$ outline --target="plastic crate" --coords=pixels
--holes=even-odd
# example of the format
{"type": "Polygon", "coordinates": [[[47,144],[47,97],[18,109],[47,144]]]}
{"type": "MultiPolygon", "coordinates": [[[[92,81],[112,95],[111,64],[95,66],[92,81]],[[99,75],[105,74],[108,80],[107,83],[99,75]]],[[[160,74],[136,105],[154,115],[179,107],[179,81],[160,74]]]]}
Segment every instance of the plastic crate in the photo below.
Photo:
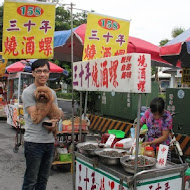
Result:
{"type": "Polygon", "coordinates": [[[125,132],[124,132],[120,130],[116,130],[112,129],[114,130],[108,130],[109,135],[110,134],[114,134],[116,137],[117,138],[124,138],[125,136],[125,132]]]}
{"type": "MultiPolygon", "coordinates": [[[[72,131],[72,125],[62,125],[62,131],[72,131]]],[[[88,128],[87,124],[82,124],[81,127],[82,127],[82,131],[87,131],[88,129],[88,128]]],[[[76,125],[75,123],[74,127],[74,131],[79,131],[79,125],[76,125]]]]}

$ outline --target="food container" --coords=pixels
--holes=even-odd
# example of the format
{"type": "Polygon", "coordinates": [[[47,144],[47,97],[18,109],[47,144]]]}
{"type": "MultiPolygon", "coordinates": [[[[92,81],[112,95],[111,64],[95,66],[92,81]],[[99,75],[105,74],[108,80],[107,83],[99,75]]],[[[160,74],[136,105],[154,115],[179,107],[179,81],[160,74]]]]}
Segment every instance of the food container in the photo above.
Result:
{"type": "Polygon", "coordinates": [[[144,153],[142,153],[146,156],[151,157],[155,157],[155,155],[154,148],[150,146],[146,146],[144,150],[144,153]]]}
{"type": "MultiPolygon", "coordinates": [[[[104,143],[104,145],[107,141],[110,135],[109,133],[104,133],[103,135],[102,133],[101,143],[104,143]]],[[[112,144],[111,143],[111,148],[113,148],[115,143],[123,139],[121,138],[115,138],[112,144]]]]}
{"type": "MultiPolygon", "coordinates": [[[[137,172],[138,172],[149,169],[153,168],[156,164],[156,159],[154,158],[141,155],[139,155],[138,158],[138,163],[137,172]]],[[[129,155],[131,156],[125,156],[120,159],[120,163],[121,163],[123,167],[126,172],[134,174],[134,168],[135,160],[135,156],[133,155],[129,155]]]]}
{"type": "Polygon", "coordinates": [[[79,143],[78,142],[77,147],[80,153],[89,155],[90,156],[96,156],[95,151],[95,150],[99,148],[98,144],[97,142],[89,141],[87,142],[79,143]]]}
{"type": "Polygon", "coordinates": [[[114,134],[116,137],[117,138],[124,138],[125,136],[125,132],[121,131],[122,130],[118,130],[112,129],[113,130],[108,130],[109,135],[110,134],[114,134]]]}
{"type": "Polygon", "coordinates": [[[62,162],[68,162],[72,161],[72,154],[70,153],[66,153],[68,154],[60,154],[59,156],[59,160],[62,162]]]}
{"type": "Polygon", "coordinates": [[[100,161],[107,165],[115,165],[120,164],[120,158],[123,157],[123,156],[128,154],[129,153],[125,150],[120,149],[108,148],[102,148],[104,149],[99,149],[95,150],[95,154],[99,156],[100,161]]]}
{"type": "MultiPolygon", "coordinates": [[[[68,125],[62,124],[62,131],[68,131],[66,132],[71,131],[72,131],[72,124],[68,125]]],[[[88,127],[87,124],[82,124],[81,127],[82,131],[88,131],[88,127]]],[[[80,125],[78,124],[74,124],[74,129],[75,133],[77,131],[79,131],[80,125]]]]}
{"type": "Polygon", "coordinates": [[[124,139],[123,139],[119,141],[114,144],[114,148],[128,149],[128,151],[131,147],[134,141],[134,139],[130,138],[126,138],[124,139]]]}

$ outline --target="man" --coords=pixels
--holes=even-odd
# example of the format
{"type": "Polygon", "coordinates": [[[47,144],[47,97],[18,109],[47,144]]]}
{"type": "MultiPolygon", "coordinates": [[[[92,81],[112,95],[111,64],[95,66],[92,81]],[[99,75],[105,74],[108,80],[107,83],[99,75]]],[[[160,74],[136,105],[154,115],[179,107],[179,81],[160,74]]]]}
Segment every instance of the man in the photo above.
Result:
{"type": "MultiPolygon", "coordinates": [[[[42,126],[42,121],[49,120],[46,116],[49,110],[45,110],[43,114],[42,120],[38,124],[34,124],[31,119],[30,115],[35,109],[36,102],[34,96],[34,92],[38,86],[45,86],[47,81],[49,77],[50,67],[48,60],[36,60],[32,65],[32,74],[35,79],[34,83],[25,89],[24,90],[22,95],[24,114],[25,121],[24,148],[24,152],[26,160],[26,168],[22,190],[45,190],[46,188],[50,170],[53,159],[54,151],[54,137],[52,133],[49,133],[47,129],[42,126]]],[[[57,103],[56,93],[52,90],[51,90],[55,99],[54,103],[58,104],[57,103]]],[[[56,127],[57,120],[51,120],[53,127],[56,127]]]]}

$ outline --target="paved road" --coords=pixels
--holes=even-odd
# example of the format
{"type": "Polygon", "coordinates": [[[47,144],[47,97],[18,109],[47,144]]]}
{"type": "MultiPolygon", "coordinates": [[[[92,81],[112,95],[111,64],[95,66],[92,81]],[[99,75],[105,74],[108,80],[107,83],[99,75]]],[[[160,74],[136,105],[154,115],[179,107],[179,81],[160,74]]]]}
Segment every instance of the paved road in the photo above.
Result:
{"type": "MultiPolygon", "coordinates": [[[[58,105],[61,109],[62,108],[63,111],[65,115],[64,114],[65,118],[66,119],[71,118],[72,116],[72,102],[71,100],[59,99],[58,97],[58,105]]],[[[79,108],[76,102],[75,101],[74,108],[74,115],[78,114],[77,113],[77,109],[79,108]]]]}
{"type": "MultiPolygon", "coordinates": [[[[6,124],[6,121],[4,121],[0,120],[0,190],[21,190],[25,168],[25,161],[23,152],[23,148],[22,145],[19,149],[18,153],[13,153],[13,149],[15,142],[15,136],[16,132],[13,128],[6,124]]],[[[72,175],[69,170],[69,166],[60,166],[62,167],[54,168],[52,169],[48,184],[47,190],[72,190],[72,175]]]]}

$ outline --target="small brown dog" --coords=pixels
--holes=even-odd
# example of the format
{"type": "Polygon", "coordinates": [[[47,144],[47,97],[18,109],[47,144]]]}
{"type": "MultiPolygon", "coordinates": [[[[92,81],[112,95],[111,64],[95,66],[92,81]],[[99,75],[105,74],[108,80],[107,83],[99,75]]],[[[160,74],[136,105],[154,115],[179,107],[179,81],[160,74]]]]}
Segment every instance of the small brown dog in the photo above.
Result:
{"type": "MultiPolygon", "coordinates": [[[[38,123],[46,116],[51,120],[53,119],[57,120],[61,120],[60,119],[62,115],[62,114],[61,110],[58,107],[54,102],[54,98],[50,88],[46,86],[40,86],[35,90],[34,94],[36,102],[36,109],[32,112],[31,117],[32,121],[37,124],[38,123]]],[[[50,127],[46,128],[50,131],[51,131],[50,127]]]]}

